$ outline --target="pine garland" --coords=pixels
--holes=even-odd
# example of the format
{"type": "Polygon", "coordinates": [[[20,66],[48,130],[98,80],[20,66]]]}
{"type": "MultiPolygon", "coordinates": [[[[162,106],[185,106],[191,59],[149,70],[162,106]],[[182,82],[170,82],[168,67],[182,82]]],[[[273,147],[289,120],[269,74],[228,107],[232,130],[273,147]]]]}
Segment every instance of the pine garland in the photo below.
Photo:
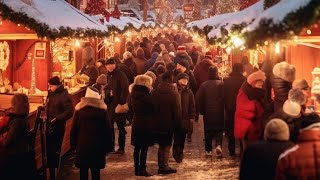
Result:
{"type": "Polygon", "coordinates": [[[8,20],[16,24],[21,24],[34,31],[37,33],[38,37],[43,38],[45,37],[52,40],[59,38],[69,37],[72,38],[76,38],[97,37],[105,37],[110,35],[107,31],[103,31],[92,29],[88,29],[81,28],[73,29],[69,27],[65,27],[61,26],[57,29],[52,29],[46,24],[37,22],[35,19],[28,17],[28,15],[22,12],[16,12],[3,3],[0,2],[0,17],[4,20],[8,20]]]}

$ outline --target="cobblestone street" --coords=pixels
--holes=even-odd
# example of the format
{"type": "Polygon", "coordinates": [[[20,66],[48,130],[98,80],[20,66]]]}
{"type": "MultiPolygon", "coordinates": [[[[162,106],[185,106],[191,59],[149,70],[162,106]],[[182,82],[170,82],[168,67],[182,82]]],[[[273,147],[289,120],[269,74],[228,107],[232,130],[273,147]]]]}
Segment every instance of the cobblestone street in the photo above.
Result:
{"type": "MultiPolygon", "coordinates": [[[[157,145],[150,147],[148,152],[147,169],[150,173],[155,175],[149,178],[134,176],[133,157],[133,146],[130,145],[130,141],[131,127],[126,127],[127,132],[126,147],[126,151],[124,155],[110,154],[107,158],[106,168],[101,171],[101,179],[175,179],[224,179],[229,180],[238,178],[239,168],[238,170],[239,162],[239,150],[237,147],[237,156],[234,158],[230,157],[227,148],[227,142],[224,137],[223,148],[224,155],[222,159],[216,159],[214,155],[211,157],[206,157],[205,154],[203,136],[204,138],[202,118],[196,123],[194,123],[194,131],[191,143],[186,142],[184,153],[184,161],[180,164],[176,163],[172,157],[172,154],[169,160],[169,165],[177,169],[178,173],[169,175],[158,175],[157,172],[158,168],[157,163],[157,145]]],[[[63,159],[59,175],[59,179],[64,180],[79,180],[79,169],[74,166],[73,162],[74,156],[71,154],[63,158],[63,159]]]]}

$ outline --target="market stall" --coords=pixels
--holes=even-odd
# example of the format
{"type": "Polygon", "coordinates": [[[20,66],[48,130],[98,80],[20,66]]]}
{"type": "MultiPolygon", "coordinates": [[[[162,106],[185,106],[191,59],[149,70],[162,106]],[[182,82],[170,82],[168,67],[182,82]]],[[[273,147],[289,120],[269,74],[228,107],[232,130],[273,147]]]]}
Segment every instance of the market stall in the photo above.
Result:
{"type": "MultiPolygon", "coordinates": [[[[33,0],[31,1],[15,1],[5,0],[0,2],[0,88],[0,110],[3,111],[10,107],[10,100],[15,93],[23,93],[28,95],[30,104],[29,123],[33,129],[37,107],[44,104],[47,94],[47,83],[50,77],[57,75],[62,79],[64,84],[72,98],[73,104],[76,105],[84,95],[86,84],[82,79],[75,79],[77,73],[83,64],[82,60],[84,44],[91,46],[93,59],[97,59],[96,46],[99,38],[103,38],[108,35],[107,28],[94,20],[89,16],[84,14],[66,2],[62,1],[33,0]]],[[[71,121],[68,120],[61,155],[69,150],[69,134],[71,121]]],[[[37,167],[39,168],[43,165],[40,160],[41,154],[39,133],[36,139],[36,147],[37,167]]]]}

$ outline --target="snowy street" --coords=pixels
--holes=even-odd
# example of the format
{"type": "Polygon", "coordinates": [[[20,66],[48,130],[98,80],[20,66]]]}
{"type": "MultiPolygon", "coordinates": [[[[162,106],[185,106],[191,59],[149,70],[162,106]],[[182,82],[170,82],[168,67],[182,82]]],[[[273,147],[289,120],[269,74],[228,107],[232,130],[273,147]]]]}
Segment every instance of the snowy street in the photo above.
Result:
{"type": "MultiPolygon", "coordinates": [[[[215,179],[224,180],[238,179],[239,169],[239,149],[237,145],[237,156],[234,158],[230,157],[227,148],[227,139],[224,137],[223,144],[223,151],[224,157],[221,159],[216,159],[214,155],[212,157],[206,157],[205,154],[203,136],[203,125],[201,116],[199,122],[194,123],[194,132],[192,136],[192,142],[190,143],[186,142],[184,153],[184,161],[180,164],[176,163],[172,157],[172,154],[169,160],[169,165],[177,169],[178,173],[169,175],[158,175],[157,172],[158,168],[157,163],[157,145],[150,147],[148,151],[147,167],[147,171],[155,175],[149,178],[134,176],[133,157],[133,146],[130,145],[130,141],[131,127],[127,126],[126,128],[127,132],[126,145],[125,149],[126,151],[124,155],[110,154],[107,158],[106,168],[101,171],[101,178],[104,179],[215,179]]],[[[79,179],[79,169],[73,166],[73,155],[68,155],[70,156],[64,157],[59,175],[59,179],[68,180],[74,180],[79,179]]]]}

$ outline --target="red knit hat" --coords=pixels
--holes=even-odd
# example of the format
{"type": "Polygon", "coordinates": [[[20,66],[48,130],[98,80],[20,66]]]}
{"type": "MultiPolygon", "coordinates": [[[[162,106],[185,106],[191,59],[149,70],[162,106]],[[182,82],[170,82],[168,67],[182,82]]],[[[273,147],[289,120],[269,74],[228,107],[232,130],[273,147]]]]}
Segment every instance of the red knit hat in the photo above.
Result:
{"type": "Polygon", "coordinates": [[[186,51],[186,46],[178,46],[177,51],[186,51]]]}

